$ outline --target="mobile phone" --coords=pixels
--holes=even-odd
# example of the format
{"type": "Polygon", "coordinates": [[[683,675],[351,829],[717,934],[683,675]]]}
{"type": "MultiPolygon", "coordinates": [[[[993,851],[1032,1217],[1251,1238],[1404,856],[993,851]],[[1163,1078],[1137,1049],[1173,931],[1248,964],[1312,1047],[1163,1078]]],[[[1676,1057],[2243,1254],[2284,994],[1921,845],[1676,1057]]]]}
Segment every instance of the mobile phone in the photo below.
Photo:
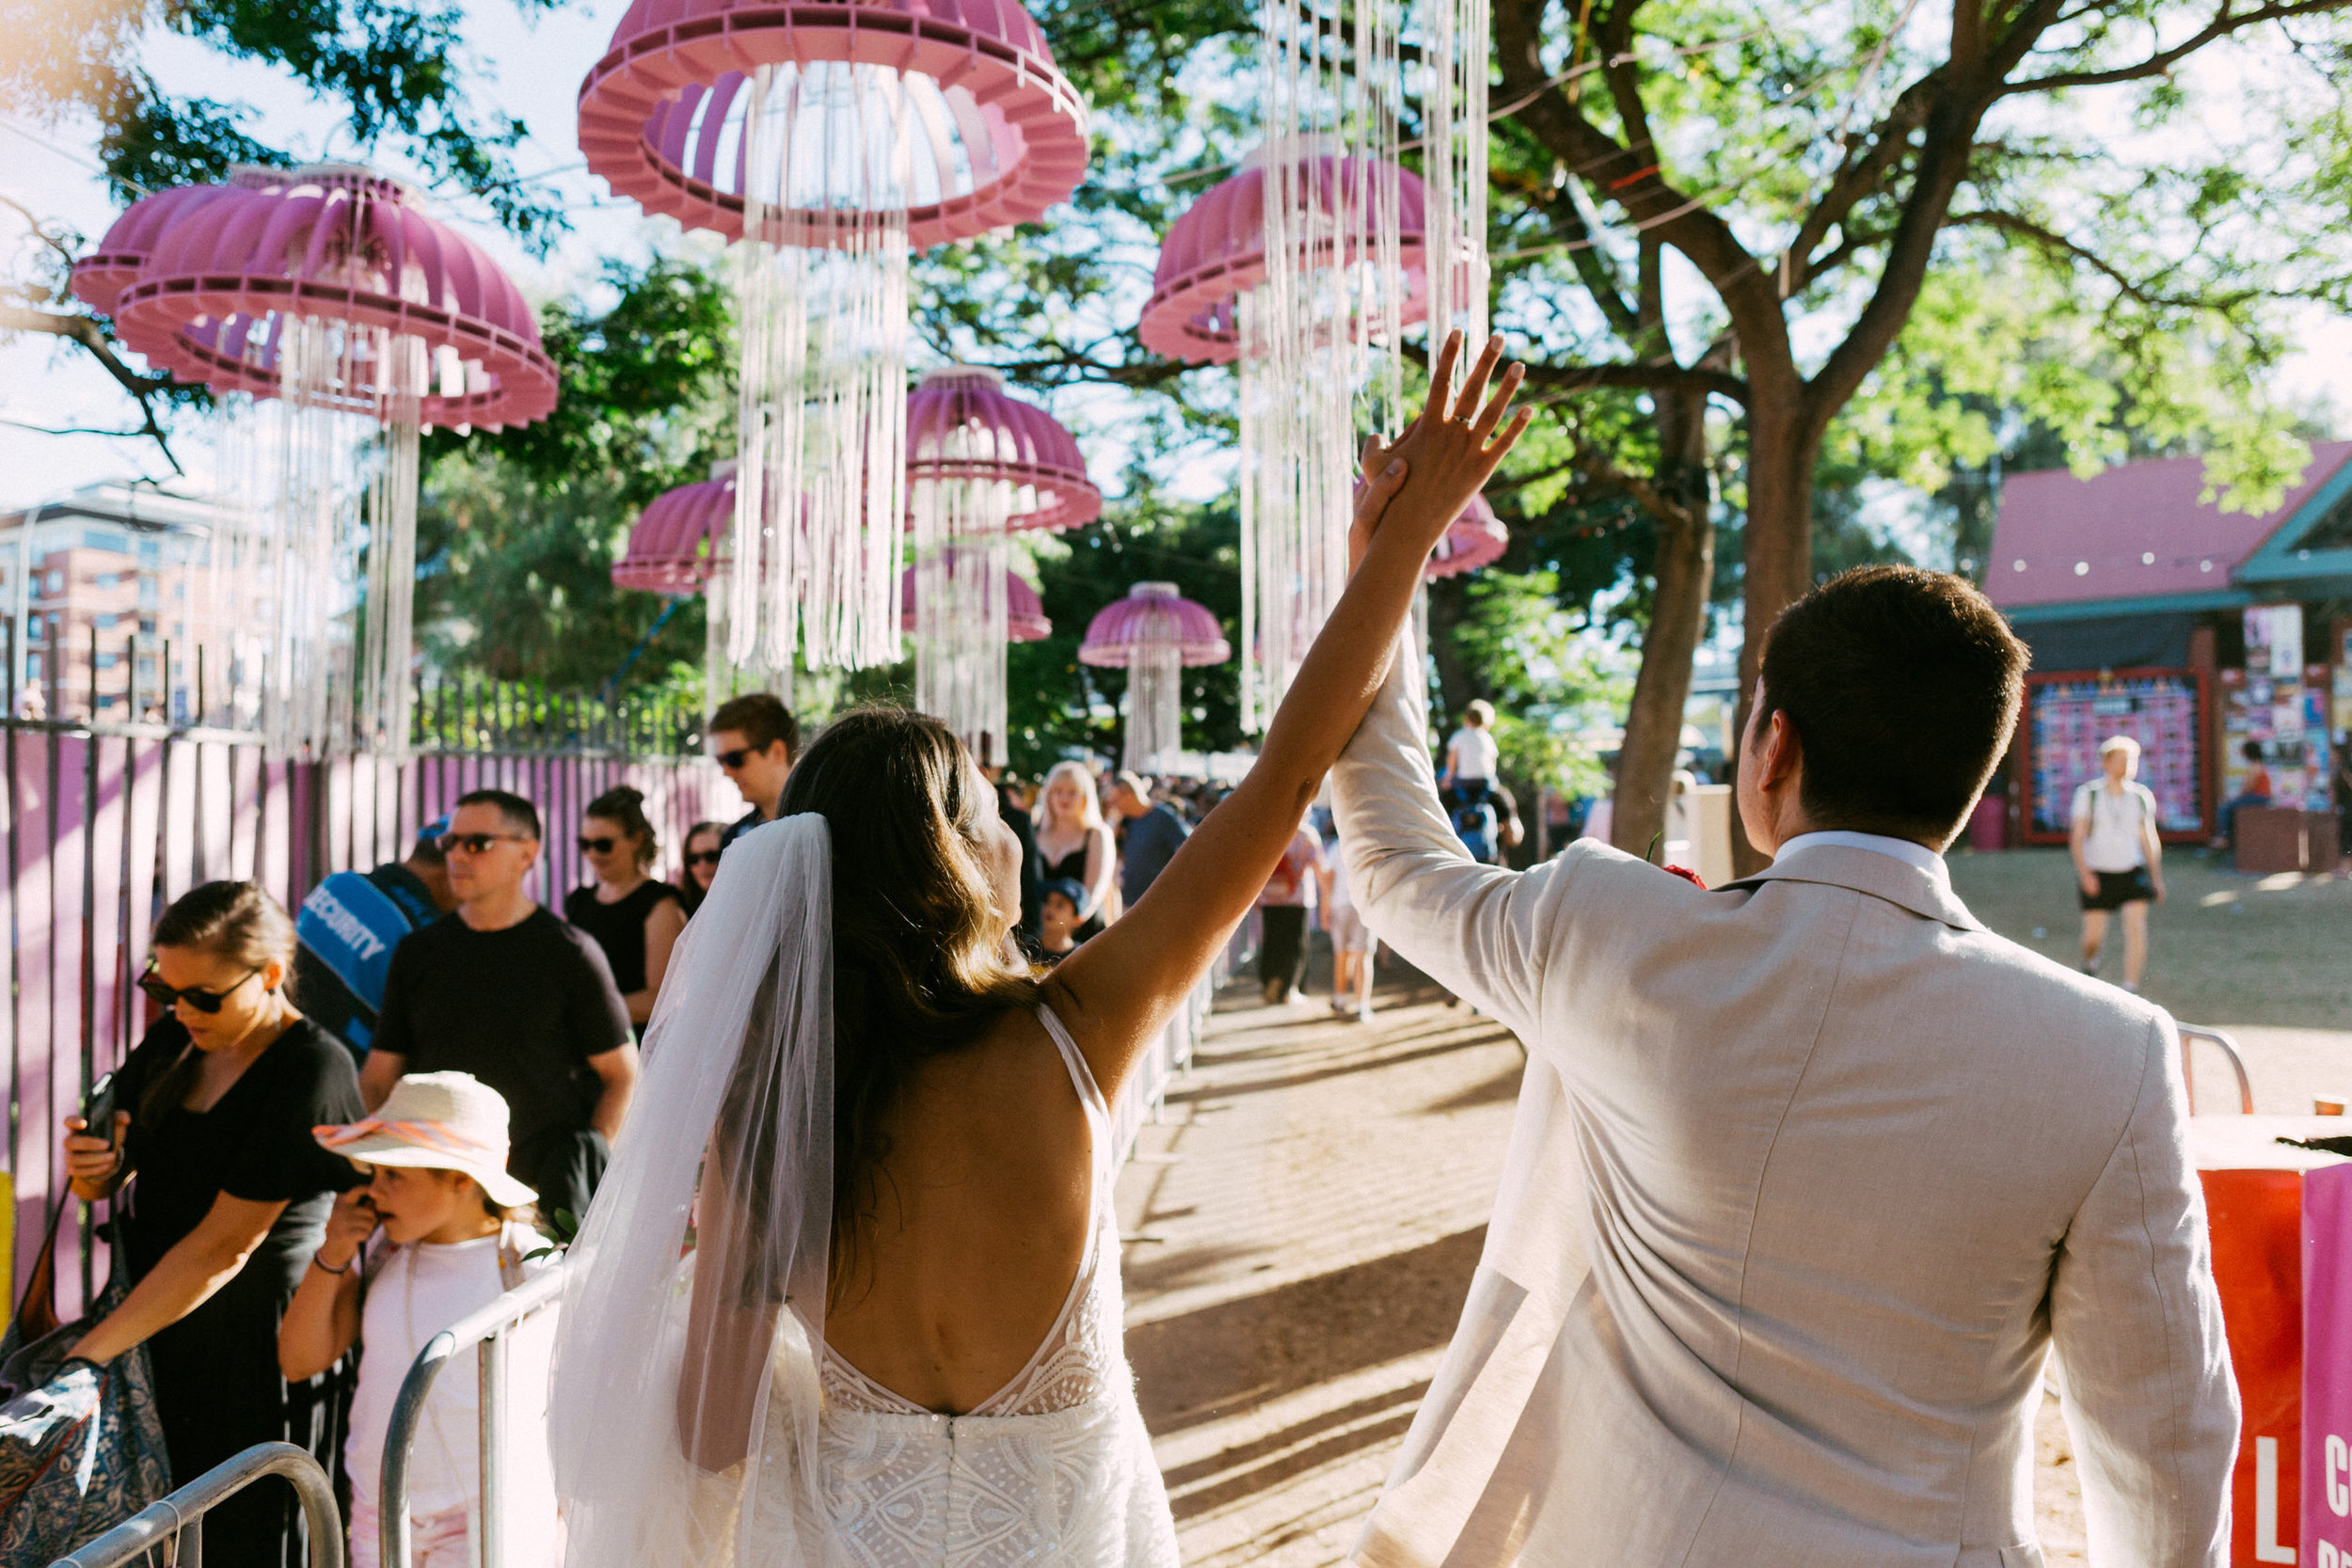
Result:
{"type": "Polygon", "coordinates": [[[91,1086],[84,1101],[81,1115],[87,1132],[106,1138],[111,1148],[118,1141],[114,1119],[118,1108],[115,1088],[115,1073],[109,1072],[101,1076],[91,1086]]]}

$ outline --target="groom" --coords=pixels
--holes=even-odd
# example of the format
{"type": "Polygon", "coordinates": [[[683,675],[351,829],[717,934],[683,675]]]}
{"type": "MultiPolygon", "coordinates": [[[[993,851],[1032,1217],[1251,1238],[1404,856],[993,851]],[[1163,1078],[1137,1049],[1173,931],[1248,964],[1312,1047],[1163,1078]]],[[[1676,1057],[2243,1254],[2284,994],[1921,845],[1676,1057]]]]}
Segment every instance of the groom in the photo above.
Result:
{"type": "Polygon", "coordinates": [[[1338,823],[1362,917],[1397,952],[1511,1026],[1531,1050],[1498,1204],[1460,1326],[1354,1556],[1362,1568],[2027,1568],[2042,1561],[2033,1528],[2032,1431],[2047,1352],[2058,1353],[2095,1563],[2109,1568],[2225,1563],[2237,1411],[2185,1133],[2173,1022],[2150,1004],[2048,962],[1987,931],[1955,897],[1941,860],[2010,740],[2026,655],[1985,599],[1958,578],[1899,566],[1847,572],[1795,603],[1773,626],[1739,764],[1738,803],[1750,842],[1777,858],[1759,875],[1709,893],[1591,840],[1522,875],[1467,861],[1442,812],[1403,659],[1333,775],[1338,823]]]}

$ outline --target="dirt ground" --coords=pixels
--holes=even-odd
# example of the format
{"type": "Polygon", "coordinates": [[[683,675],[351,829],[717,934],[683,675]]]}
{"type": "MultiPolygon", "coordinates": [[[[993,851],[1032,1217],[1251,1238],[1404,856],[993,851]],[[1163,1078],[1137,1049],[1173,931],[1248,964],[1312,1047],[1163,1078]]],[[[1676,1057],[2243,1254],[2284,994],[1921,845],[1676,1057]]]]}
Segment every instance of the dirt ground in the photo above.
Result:
{"type": "MultiPolygon", "coordinates": [[[[1374,1026],[1337,1022],[1320,1006],[1264,1008],[1247,981],[1230,987],[1193,1069],[1180,1079],[1120,1180],[1130,1354],[1191,1568],[1321,1568],[1343,1561],[1453,1329],[1484,1234],[1523,1059],[1517,1039],[1411,975],[1389,974],[1374,1026]]],[[[2155,911],[2148,993],[2185,1021],[2226,1030],[2245,1052],[2259,1110],[2309,1112],[2314,1095],[2352,1088],[2352,880],[2240,877],[2191,853],[2168,857],[2169,902],[2155,911]]],[[[2077,926],[2063,851],[2028,850],[1953,858],[1955,888],[1990,927],[2072,964],[2077,926]]],[[[2037,1423],[2038,1529],[2051,1565],[2086,1561],[2072,1450],[2053,1396],[2037,1423]]],[[[2218,1057],[2200,1056],[2194,1085],[2201,1110],[2235,1110],[2235,1089],[2218,1057]]],[[[1320,959],[1310,988],[1326,990],[1320,959]]]]}

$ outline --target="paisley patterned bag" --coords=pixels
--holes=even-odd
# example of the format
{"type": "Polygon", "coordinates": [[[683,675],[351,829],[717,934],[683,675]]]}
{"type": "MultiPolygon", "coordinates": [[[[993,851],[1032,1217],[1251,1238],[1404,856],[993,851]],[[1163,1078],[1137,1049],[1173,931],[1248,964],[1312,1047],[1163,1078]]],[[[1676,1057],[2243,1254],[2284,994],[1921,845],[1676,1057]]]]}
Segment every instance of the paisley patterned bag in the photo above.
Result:
{"type": "Polygon", "coordinates": [[[0,1343],[0,1568],[41,1568],[167,1495],[171,1482],[147,1350],[139,1346],[103,1368],[66,1358],[70,1346],[128,1296],[129,1270],[119,1242],[114,1246],[108,1283],[85,1318],[59,1327],[55,1310],[55,1248],[63,1202],[53,1214],[24,1295],[0,1343]]]}

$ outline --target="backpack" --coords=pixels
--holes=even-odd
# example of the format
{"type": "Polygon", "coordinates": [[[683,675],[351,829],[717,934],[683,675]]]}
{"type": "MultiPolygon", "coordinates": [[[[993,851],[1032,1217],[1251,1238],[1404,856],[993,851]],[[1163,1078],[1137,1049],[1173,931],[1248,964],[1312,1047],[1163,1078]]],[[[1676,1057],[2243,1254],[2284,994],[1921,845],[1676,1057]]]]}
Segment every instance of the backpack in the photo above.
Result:
{"type": "Polygon", "coordinates": [[[1474,860],[1486,863],[1494,863],[1498,855],[1498,820],[1493,805],[1482,800],[1456,808],[1452,816],[1454,829],[1474,860]]]}
{"type": "Polygon", "coordinates": [[[54,1301],[56,1229],[69,1194],[55,1210],[24,1298],[0,1347],[0,1566],[38,1568],[88,1542],[166,1496],[171,1484],[146,1345],[139,1345],[100,1369],[84,1362],[63,1367],[67,1349],[130,1293],[129,1267],[118,1237],[107,1285],[83,1319],[59,1327],[54,1301]]]}

